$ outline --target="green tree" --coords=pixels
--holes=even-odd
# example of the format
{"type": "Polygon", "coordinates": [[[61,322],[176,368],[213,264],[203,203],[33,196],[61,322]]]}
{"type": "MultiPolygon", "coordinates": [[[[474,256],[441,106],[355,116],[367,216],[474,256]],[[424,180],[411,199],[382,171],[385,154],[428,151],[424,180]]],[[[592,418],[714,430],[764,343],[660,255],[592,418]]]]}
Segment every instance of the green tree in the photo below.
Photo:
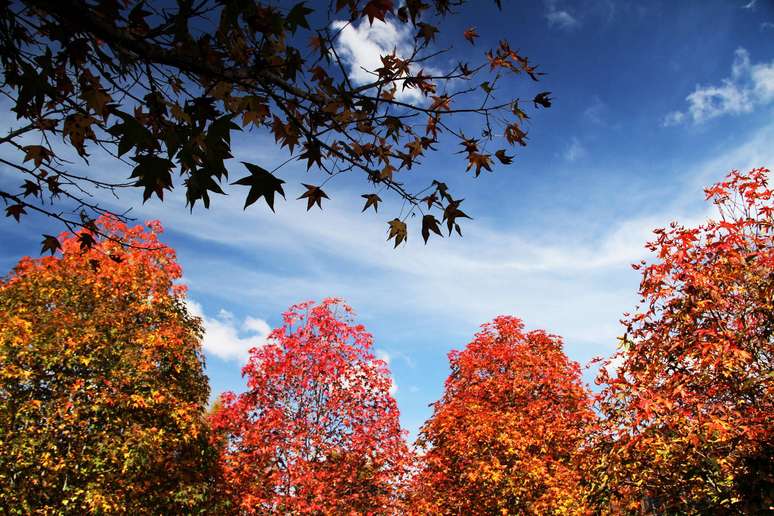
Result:
{"type": "Polygon", "coordinates": [[[49,236],[48,245],[62,254],[39,259],[23,258],[8,277],[0,282],[0,511],[5,514],[98,513],[194,513],[206,506],[209,500],[214,460],[204,413],[209,393],[200,346],[202,323],[187,313],[183,302],[184,288],[174,283],[181,275],[173,251],[156,240],[161,227],[156,223],[130,228],[106,217],[97,221],[95,230],[112,238],[94,242],[92,233],[64,234],[58,239],[49,236]]]}

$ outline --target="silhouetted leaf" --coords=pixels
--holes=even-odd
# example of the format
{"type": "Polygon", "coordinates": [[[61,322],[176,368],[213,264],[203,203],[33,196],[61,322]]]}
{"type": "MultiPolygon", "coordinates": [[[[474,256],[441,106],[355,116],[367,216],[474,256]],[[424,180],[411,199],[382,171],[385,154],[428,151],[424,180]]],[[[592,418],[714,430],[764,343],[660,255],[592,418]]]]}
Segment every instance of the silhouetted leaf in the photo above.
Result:
{"type": "Polygon", "coordinates": [[[263,196],[271,210],[274,211],[274,197],[275,193],[279,193],[284,199],[285,195],[282,186],[285,182],[263,168],[259,166],[245,162],[242,162],[251,174],[234,182],[231,185],[242,185],[250,187],[243,209],[245,209],[263,196]]]}
{"type": "Polygon", "coordinates": [[[159,199],[163,201],[163,190],[172,190],[172,185],[171,170],[175,164],[170,160],[153,155],[145,155],[132,158],[137,164],[130,177],[137,178],[135,185],[144,187],[143,200],[145,202],[155,193],[159,199]]]}
{"type": "Polygon", "coordinates": [[[378,212],[378,203],[381,202],[381,198],[376,194],[364,194],[360,197],[366,198],[366,202],[361,212],[361,213],[365,211],[370,207],[373,206],[375,212],[378,212]]]}
{"type": "Polygon", "coordinates": [[[442,236],[439,226],[439,222],[433,214],[427,214],[423,216],[421,232],[425,243],[426,244],[428,240],[430,232],[431,231],[435,233],[440,236],[442,236]]]}
{"type": "Polygon", "coordinates": [[[324,192],[319,186],[310,185],[306,184],[301,184],[308,189],[307,191],[297,198],[300,199],[307,198],[307,212],[316,203],[321,210],[322,208],[321,203],[323,198],[328,199],[328,196],[324,192]]]}
{"type": "Polygon", "coordinates": [[[45,253],[46,251],[50,251],[51,255],[55,254],[56,250],[61,249],[61,244],[55,236],[43,234],[43,238],[44,237],[41,243],[41,254],[45,253]]]}

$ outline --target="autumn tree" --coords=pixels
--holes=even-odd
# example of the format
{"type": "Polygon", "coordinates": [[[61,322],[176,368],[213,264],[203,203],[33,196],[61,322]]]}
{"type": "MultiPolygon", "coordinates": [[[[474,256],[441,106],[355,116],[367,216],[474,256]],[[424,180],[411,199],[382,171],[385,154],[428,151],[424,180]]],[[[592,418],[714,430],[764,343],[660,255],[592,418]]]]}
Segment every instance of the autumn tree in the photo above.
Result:
{"type": "Polygon", "coordinates": [[[211,472],[217,456],[210,448],[204,412],[209,393],[200,346],[201,322],[187,313],[183,302],[184,288],[176,283],[181,274],[174,251],[157,240],[161,227],[156,223],[130,228],[110,218],[100,218],[91,230],[47,238],[46,247],[61,254],[38,259],[23,258],[9,276],[0,282],[0,511],[4,514],[192,514],[209,504],[211,472]],[[110,239],[94,238],[97,231],[110,239]]]}
{"type": "Polygon", "coordinates": [[[132,0],[1,0],[0,5],[0,59],[3,71],[1,89],[19,123],[0,136],[3,170],[21,186],[0,191],[8,216],[17,220],[35,210],[74,228],[83,223],[55,206],[75,207],[90,217],[108,211],[88,194],[99,190],[115,192],[127,187],[142,187],[144,201],[182,184],[191,210],[198,202],[208,208],[212,194],[223,194],[231,166],[233,134],[244,130],[269,133],[290,158],[284,162],[248,163],[233,183],[245,191],[245,208],[262,198],[273,211],[276,197],[285,194],[280,168],[294,159],[319,172],[318,180],[309,175],[300,198],[311,208],[329,198],[328,181],[335,176],[357,174],[365,181],[364,206],[376,211],[384,193],[391,193],[408,208],[392,214],[388,230],[396,245],[407,239],[406,218],[420,214],[423,238],[442,233],[439,224],[460,232],[459,220],[468,217],[440,177],[406,182],[409,172],[442,142],[459,142],[463,168],[475,174],[512,163],[511,146],[526,145],[528,107],[550,107],[550,92],[533,92],[520,103],[511,76],[522,75],[538,81],[537,67],[504,40],[497,47],[479,51],[480,60],[452,64],[445,54],[453,44],[475,46],[478,34],[474,26],[458,34],[441,34],[444,18],[465,6],[466,0],[397,1],[389,0],[332,0],[281,5],[273,1],[211,0],[142,1],[132,0]],[[349,75],[360,66],[341,59],[341,32],[362,23],[389,24],[416,35],[407,48],[384,53],[379,67],[367,71],[367,80],[358,82],[349,75]],[[67,158],[77,153],[85,161],[94,150],[132,165],[131,178],[80,172],[67,158]],[[471,124],[484,130],[462,131],[471,124]]]}
{"type": "Polygon", "coordinates": [[[639,292],[644,301],[639,311],[625,318],[626,332],[620,352],[601,372],[599,382],[605,385],[600,408],[606,419],[605,430],[599,440],[601,459],[590,490],[602,511],[655,511],[661,514],[763,513],[774,504],[774,291],[774,200],[767,184],[769,170],[759,168],[744,174],[734,171],[725,180],[706,190],[707,198],[719,208],[719,217],[693,229],[673,224],[669,228],[656,231],[657,239],[646,246],[656,255],[655,263],[634,266],[643,273],[639,292]]]}
{"type": "Polygon", "coordinates": [[[418,514],[567,514],[583,512],[579,487],[579,473],[575,460],[590,425],[594,420],[589,393],[582,384],[579,366],[566,357],[559,337],[540,331],[525,332],[523,323],[518,318],[501,316],[484,326],[463,351],[452,351],[449,355],[451,373],[446,381],[444,395],[434,406],[434,413],[421,429],[418,444],[427,451],[422,457],[424,465],[415,480],[414,507],[418,514]]]}
{"type": "Polygon", "coordinates": [[[328,299],[319,304],[308,302],[292,306],[284,315],[284,325],[271,333],[265,346],[253,349],[242,374],[247,378],[248,390],[240,395],[226,393],[222,398],[223,406],[212,419],[214,433],[223,445],[221,459],[224,487],[236,508],[248,514],[390,514],[398,508],[401,484],[408,471],[408,450],[400,427],[396,403],[390,392],[392,383],[386,364],[372,355],[372,338],[363,327],[352,322],[350,308],[338,300],[328,299]]]}

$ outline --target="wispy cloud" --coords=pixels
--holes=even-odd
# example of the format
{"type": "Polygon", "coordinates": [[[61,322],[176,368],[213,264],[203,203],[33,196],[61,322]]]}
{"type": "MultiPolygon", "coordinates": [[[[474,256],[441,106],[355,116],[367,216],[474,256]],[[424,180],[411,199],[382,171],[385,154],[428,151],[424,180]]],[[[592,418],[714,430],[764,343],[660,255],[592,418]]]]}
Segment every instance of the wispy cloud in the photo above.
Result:
{"type": "Polygon", "coordinates": [[[721,80],[720,84],[699,86],[685,98],[688,103],[687,109],[670,112],[663,119],[663,126],[678,125],[690,120],[696,125],[726,115],[738,115],[751,112],[757,107],[766,105],[774,99],[774,62],[752,64],[747,49],[740,48],[735,51],[730,77],[721,80]]]}
{"type": "Polygon", "coordinates": [[[545,0],[545,16],[550,27],[554,27],[565,30],[570,30],[579,26],[580,24],[577,18],[571,14],[568,10],[559,8],[557,0],[545,0]]]}
{"type": "Polygon", "coordinates": [[[594,96],[591,102],[583,113],[583,118],[595,125],[602,126],[607,126],[608,124],[609,109],[606,103],[597,96],[594,96]]]}
{"type": "Polygon", "coordinates": [[[212,317],[205,314],[201,305],[195,301],[188,299],[187,304],[190,313],[201,318],[206,332],[203,339],[203,347],[204,351],[224,360],[235,360],[246,364],[250,349],[264,345],[271,328],[264,320],[247,316],[240,325],[231,313],[225,310],[220,310],[216,316],[212,317]]]}
{"type": "Polygon", "coordinates": [[[570,144],[568,145],[563,154],[564,159],[569,162],[574,162],[583,158],[587,155],[587,151],[584,145],[580,142],[578,138],[573,137],[570,144]]]}
{"type": "MultiPolygon", "coordinates": [[[[552,229],[550,240],[529,238],[518,225],[509,230],[484,219],[471,220],[463,240],[436,240],[426,247],[413,240],[406,246],[392,252],[384,241],[383,217],[352,217],[359,205],[358,195],[341,191],[321,216],[310,216],[299,202],[283,204],[275,214],[259,209],[243,212],[237,204],[221,205],[211,213],[190,215],[170,205],[163,208],[168,226],[182,232],[191,227],[190,238],[207,238],[212,254],[200,254],[185,267],[193,292],[216,292],[224,299],[239,299],[243,305],[277,310],[297,300],[335,295],[345,297],[368,322],[374,315],[391,320],[390,334],[398,341],[402,323],[408,339],[414,339],[417,325],[432,327],[442,320],[446,331],[469,330],[498,314],[507,313],[523,317],[531,327],[545,327],[566,337],[567,341],[615,345],[620,314],[635,303],[637,276],[628,265],[648,255],[642,244],[653,237],[652,230],[676,219],[691,226],[705,219],[709,213],[701,190],[732,168],[742,169],[774,162],[774,149],[769,146],[774,130],[772,126],[739,147],[681,172],[687,182],[654,210],[610,221],[601,232],[590,232],[588,221],[577,218],[567,227],[552,229]],[[230,256],[249,256],[259,251],[262,256],[281,257],[281,263],[294,263],[291,269],[264,270],[253,261],[236,260],[230,256]]],[[[220,318],[209,318],[214,329],[223,327],[231,342],[236,337],[242,352],[251,344],[243,341],[261,336],[239,333],[240,325],[220,318]]]]}

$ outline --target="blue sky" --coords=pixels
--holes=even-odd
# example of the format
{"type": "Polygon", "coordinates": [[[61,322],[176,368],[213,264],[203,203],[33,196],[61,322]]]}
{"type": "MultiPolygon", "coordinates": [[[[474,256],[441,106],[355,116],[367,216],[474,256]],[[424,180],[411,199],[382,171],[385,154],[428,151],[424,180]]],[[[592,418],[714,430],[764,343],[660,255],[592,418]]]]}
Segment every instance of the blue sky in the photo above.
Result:
{"type": "MultiPolygon", "coordinates": [[[[737,1],[548,1],[506,2],[502,14],[483,1],[449,21],[449,34],[474,25],[482,36],[475,48],[457,43],[448,59],[467,59],[505,37],[548,73],[540,87],[554,92],[555,106],[535,114],[529,126],[530,146],[519,150],[514,165],[476,179],[465,173],[462,159],[447,152],[429,156],[415,173],[423,179],[442,175],[475,218],[463,225],[464,237],[422,243],[415,227],[407,245],[395,250],[385,241],[387,222],[396,212],[388,199],[378,214],[359,215],[364,187],[360,182],[331,182],[326,210],[306,213],[299,182],[307,177],[302,163],[283,168],[289,201],[278,200],[274,215],[261,202],[242,212],[243,191],[213,200],[212,210],[187,212],[179,191],[163,204],[155,200],[142,205],[140,191],[125,194],[122,202],[135,206],[136,218],[159,218],[167,229],[165,240],[177,249],[194,308],[206,321],[207,368],[213,393],[242,388],[240,369],[248,347],[260,344],[288,305],[304,300],[333,296],[345,298],[374,336],[378,353],[391,364],[403,424],[413,434],[430,413],[428,404],[439,398],[448,372],[447,352],[470,341],[478,326],[502,313],[521,317],[529,328],[540,328],[564,336],[568,355],[583,364],[596,355],[609,355],[615,348],[621,314],[636,308],[638,276],[628,265],[646,256],[642,246],[654,229],[675,220],[694,225],[712,215],[701,190],[730,171],[774,164],[774,2],[737,1]]],[[[31,217],[23,227],[9,221],[0,224],[0,269],[7,272],[23,254],[38,255],[40,234],[58,231],[51,223],[31,217]]],[[[341,48],[355,74],[359,64],[367,64],[375,41],[389,48],[407,44],[407,34],[376,24],[374,29],[349,30],[341,48]]],[[[251,132],[235,139],[236,158],[272,168],[285,159],[268,135],[251,132]]],[[[127,177],[109,160],[95,158],[91,166],[127,177]]],[[[1,170],[0,183],[13,181],[10,172],[1,170]]],[[[232,177],[243,174],[235,160],[232,177]]]]}

